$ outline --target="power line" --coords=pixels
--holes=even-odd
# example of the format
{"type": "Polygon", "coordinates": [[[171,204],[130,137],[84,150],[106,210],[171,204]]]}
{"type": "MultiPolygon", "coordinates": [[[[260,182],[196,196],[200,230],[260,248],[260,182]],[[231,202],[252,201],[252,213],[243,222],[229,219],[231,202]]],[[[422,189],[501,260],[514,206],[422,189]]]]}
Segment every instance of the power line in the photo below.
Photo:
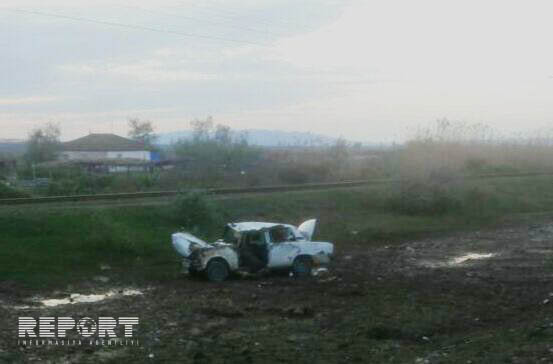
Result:
{"type": "MultiPolygon", "coordinates": [[[[226,19],[234,20],[238,17],[244,16],[245,14],[235,12],[224,9],[211,7],[203,2],[201,5],[195,3],[196,9],[202,10],[214,13],[219,17],[226,19]]],[[[290,26],[299,26],[299,24],[286,19],[271,20],[260,18],[256,21],[262,24],[272,26],[284,27],[288,28],[290,26]]]]}
{"type": "Polygon", "coordinates": [[[4,8],[1,9],[13,12],[57,18],[75,21],[85,22],[118,27],[153,32],[177,35],[187,37],[230,42],[241,43],[259,46],[265,46],[259,43],[248,41],[226,38],[190,33],[155,28],[143,26],[107,21],[91,19],[80,17],[49,13],[39,11],[18,9],[4,8]]]}
{"type": "MultiPolygon", "coordinates": [[[[204,11],[210,12],[223,19],[228,19],[233,21],[237,18],[246,16],[246,14],[228,11],[220,8],[216,8],[210,7],[205,4],[195,4],[196,9],[204,11]]],[[[277,24],[272,24],[264,19],[259,19],[259,18],[255,20],[260,24],[267,25],[279,25],[277,24]]]]}
{"type": "Polygon", "coordinates": [[[275,33],[268,31],[256,29],[250,27],[246,27],[233,24],[231,24],[228,22],[220,22],[214,21],[207,19],[201,19],[194,17],[186,15],[174,14],[167,13],[162,11],[143,8],[138,6],[122,6],[123,8],[132,9],[136,9],[145,12],[178,18],[186,19],[198,22],[202,22],[218,26],[222,26],[235,29],[248,31],[265,35],[272,35],[279,36],[280,34],[275,33]]]}

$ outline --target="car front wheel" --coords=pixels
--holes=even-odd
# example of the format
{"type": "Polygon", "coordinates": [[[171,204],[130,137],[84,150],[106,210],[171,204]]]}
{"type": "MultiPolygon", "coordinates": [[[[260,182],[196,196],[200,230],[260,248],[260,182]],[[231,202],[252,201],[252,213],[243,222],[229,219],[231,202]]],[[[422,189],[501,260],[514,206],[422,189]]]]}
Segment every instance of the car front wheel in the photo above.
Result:
{"type": "Polygon", "coordinates": [[[221,259],[214,259],[208,263],[206,271],[208,280],[214,282],[220,282],[225,281],[228,277],[230,273],[227,263],[221,259]]]}

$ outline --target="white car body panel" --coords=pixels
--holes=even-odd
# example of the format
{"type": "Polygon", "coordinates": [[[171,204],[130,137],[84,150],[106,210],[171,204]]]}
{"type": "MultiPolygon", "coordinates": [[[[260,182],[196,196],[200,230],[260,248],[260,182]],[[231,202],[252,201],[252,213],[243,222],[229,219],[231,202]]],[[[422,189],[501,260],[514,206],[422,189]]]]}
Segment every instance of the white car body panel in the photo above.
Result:
{"type": "Polygon", "coordinates": [[[280,243],[272,244],[269,249],[268,266],[270,268],[279,268],[291,266],[293,261],[300,253],[301,249],[296,244],[289,242],[280,243]]]}
{"type": "Polygon", "coordinates": [[[304,255],[311,256],[316,264],[326,264],[328,263],[333,252],[333,244],[326,242],[284,242],[280,243],[274,243],[269,246],[269,253],[268,268],[279,268],[290,267],[297,256],[304,255]]]}
{"type": "Polygon", "coordinates": [[[204,270],[211,259],[218,258],[224,259],[228,263],[230,271],[236,271],[239,267],[239,258],[238,254],[234,248],[227,244],[223,245],[217,246],[211,249],[207,249],[202,252],[203,253],[201,257],[199,270],[204,270]]]}

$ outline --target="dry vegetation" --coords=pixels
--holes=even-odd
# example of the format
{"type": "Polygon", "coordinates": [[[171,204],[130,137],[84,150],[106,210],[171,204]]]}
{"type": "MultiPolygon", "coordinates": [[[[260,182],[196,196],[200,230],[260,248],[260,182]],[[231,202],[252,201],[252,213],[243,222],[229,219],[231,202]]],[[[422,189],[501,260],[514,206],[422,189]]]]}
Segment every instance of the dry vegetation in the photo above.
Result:
{"type": "Polygon", "coordinates": [[[432,127],[421,129],[401,148],[391,153],[387,165],[391,170],[390,174],[398,178],[401,182],[395,185],[395,191],[390,200],[390,207],[398,212],[410,214],[440,214],[460,209],[467,204],[479,203],[484,206],[497,202],[497,191],[490,187],[475,186],[467,182],[470,177],[508,173],[553,172],[553,140],[543,136],[539,138],[505,138],[483,124],[475,124],[455,123],[445,120],[438,120],[432,127]]]}
{"type": "Polygon", "coordinates": [[[453,176],[475,173],[546,171],[553,171],[553,137],[548,137],[546,133],[533,137],[529,136],[507,137],[499,134],[486,125],[478,124],[455,123],[444,119],[436,122],[433,126],[418,130],[415,134],[398,153],[398,174],[405,178],[427,178],[438,173],[445,171],[453,176]]]}

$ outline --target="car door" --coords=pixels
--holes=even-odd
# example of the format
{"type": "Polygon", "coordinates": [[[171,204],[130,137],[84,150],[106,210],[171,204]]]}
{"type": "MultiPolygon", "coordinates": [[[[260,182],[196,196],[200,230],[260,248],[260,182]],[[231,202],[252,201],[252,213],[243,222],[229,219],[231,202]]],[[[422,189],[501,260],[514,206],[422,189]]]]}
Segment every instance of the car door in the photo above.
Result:
{"type": "Polygon", "coordinates": [[[300,251],[299,247],[297,246],[295,242],[287,241],[285,240],[285,236],[289,236],[289,234],[272,234],[271,231],[266,233],[266,239],[270,240],[269,249],[269,255],[268,268],[286,268],[291,266],[294,260],[300,251]]]}

